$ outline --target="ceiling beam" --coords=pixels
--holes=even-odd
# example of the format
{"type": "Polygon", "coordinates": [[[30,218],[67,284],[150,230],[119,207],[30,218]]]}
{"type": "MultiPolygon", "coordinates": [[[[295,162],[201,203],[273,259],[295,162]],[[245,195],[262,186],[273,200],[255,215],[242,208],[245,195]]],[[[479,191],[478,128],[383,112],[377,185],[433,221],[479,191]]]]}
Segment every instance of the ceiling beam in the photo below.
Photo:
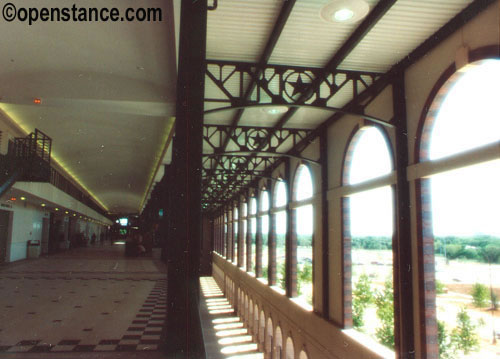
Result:
{"type": "MultiPolygon", "coordinates": [[[[490,5],[496,2],[496,0],[476,0],[465,8],[417,47],[409,54],[397,63],[387,72],[364,91],[343,107],[348,111],[350,108],[354,108],[360,103],[376,96],[387,86],[391,84],[396,74],[400,73],[405,71],[452,34],[463,26],[490,5]]],[[[342,118],[344,114],[336,113],[322,123],[312,131],[293,148],[288,151],[289,154],[295,154],[300,152],[330,127],[335,122],[342,118]]],[[[272,173],[284,160],[279,159],[266,169],[266,174],[272,173]]],[[[256,185],[253,182],[251,186],[256,185]]]]}
{"type": "MultiPolygon", "coordinates": [[[[289,1],[284,1],[280,13],[259,61],[259,67],[254,78],[259,78],[263,71],[264,65],[267,64],[285,25],[296,1],[297,0],[287,0],[289,1]]],[[[245,109],[239,109],[232,120],[231,126],[231,130],[226,137],[221,148],[224,152],[231,137],[232,133],[239,123],[245,109]]],[[[256,82],[252,80],[247,89],[244,96],[244,101],[247,102],[250,98],[256,86],[256,82]]]]}
{"type": "MultiPolygon", "coordinates": [[[[305,101],[321,84],[329,73],[335,70],[347,57],[391,7],[395,4],[397,0],[381,0],[369,14],[365,18],[362,22],[354,31],[325,66],[323,76],[315,78],[306,91],[302,93],[297,102],[299,103],[305,101]]],[[[278,129],[284,126],[298,110],[298,108],[292,108],[286,113],[285,113],[275,125],[274,128],[278,129]]]]}
{"type": "MultiPolygon", "coordinates": [[[[348,112],[350,108],[355,108],[360,103],[370,98],[374,98],[387,86],[391,84],[397,74],[405,71],[452,34],[490,5],[498,0],[475,0],[428,38],[410,53],[393,66],[392,68],[377,80],[369,87],[352,100],[344,107],[348,112]]],[[[308,134],[303,140],[299,142],[295,148],[296,150],[315,139],[332,124],[344,115],[338,113],[333,115],[308,134]]]]}
{"type": "MultiPolygon", "coordinates": [[[[371,12],[365,18],[359,26],[354,31],[330,60],[324,68],[323,75],[315,78],[306,91],[302,93],[296,103],[304,102],[320,85],[331,71],[336,69],[362,40],[368,33],[395,3],[398,0],[380,0],[371,12]]],[[[275,132],[280,130],[299,109],[296,107],[291,107],[280,119],[273,127],[273,128],[267,135],[263,143],[269,142],[275,132]]],[[[243,112],[243,109],[239,109],[235,118],[238,122],[232,122],[236,127],[243,112]]],[[[230,136],[227,137],[221,150],[224,151],[229,140],[230,136]]],[[[262,145],[255,150],[260,150],[264,147],[262,145]]],[[[284,3],[283,7],[285,7],[287,2],[284,3]]],[[[305,137],[310,138],[311,134],[305,137]]],[[[252,82],[252,86],[256,85],[252,82]]],[[[275,166],[275,162],[271,167],[275,166]]],[[[299,142],[304,142],[305,139],[299,142]]],[[[281,163],[281,160],[276,161],[281,163]]]]}
{"type": "MultiPolygon", "coordinates": [[[[264,66],[269,60],[288,19],[295,4],[296,0],[288,0],[283,2],[283,4],[275,24],[268,40],[259,61],[259,66],[255,75],[253,78],[259,78],[263,72],[264,66]]],[[[220,148],[223,153],[226,150],[227,146],[243,115],[244,109],[239,109],[232,120],[229,131],[223,141],[223,145],[220,148]]],[[[257,84],[252,79],[244,95],[244,100],[248,102],[257,84]]],[[[220,164],[220,156],[216,161],[214,169],[220,164]]]]}
{"type": "MultiPolygon", "coordinates": [[[[443,41],[460,28],[489,6],[496,2],[496,0],[475,0],[428,38],[410,53],[402,59],[364,91],[360,93],[357,97],[344,106],[344,109],[348,111],[364,101],[374,97],[382,91],[386,86],[390,84],[395,75],[405,70],[419,60],[443,41]]],[[[289,154],[295,154],[301,151],[337,120],[343,117],[343,115],[336,113],[326,120],[299,142],[295,147],[288,151],[289,154]]],[[[275,169],[282,163],[282,159],[279,159],[266,169],[267,175],[275,169]]],[[[370,28],[365,28],[364,22],[370,18],[371,12],[351,37],[354,36],[359,28],[371,29],[376,23],[371,20],[370,28]]],[[[287,112],[279,122],[281,126],[292,116],[285,118],[289,115],[287,112]]],[[[338,61],[335,55],[326,66],[331,65],[338,61]]],[[[348,43],[355,44],[349,38],[341,49],[348,43]]],[[[257,180],[249,186],[249,187],[256,186],[257,180]]],[[[384,3],[382,0],[377,6],[384,3]]],[[[378,13],[379,20],[381,15],[378,13]]],[[[291,109],[289,112],[295,110],[291,109]]]]}

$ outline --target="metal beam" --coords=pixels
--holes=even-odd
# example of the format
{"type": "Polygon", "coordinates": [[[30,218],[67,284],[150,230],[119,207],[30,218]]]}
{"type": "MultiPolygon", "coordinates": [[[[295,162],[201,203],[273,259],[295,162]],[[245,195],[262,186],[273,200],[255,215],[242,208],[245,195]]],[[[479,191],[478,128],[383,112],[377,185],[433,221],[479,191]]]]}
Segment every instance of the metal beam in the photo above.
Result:
{"type": "Polygon", "coordinates": [[[295,155],[287,153],[268,152],[264,151],[228,151],[228,152],[213,154],[204,154],[204,156],[208,156],[217,157],[231,155],[239,155],[243,156],[248,155],[249,157],[254,155],[259,154],[265,155],[269,157],[280,157],[293,158],[309,162],[309,163],[319,165],[319,162],[315,160],[295,155]]]}
{"type": "MultiPolygon", "coordinates": [[[[444,25],[410,53],[406,56],[364,91],[359,94],[356,98],[351,100],[343,109],[347,111],[354,109],[361,103],[367,100],[372,99],[380,93],[393,79],[396,74],[404,71],[419,60],[430,51],[439,45],[444,40],[464,25],[489,6],[496,2],[496,0],[476,0],[468,6],[444,25]]],[[[289,153],[297,154],[301,151],[336,121],[343,117],[343,114],[336,113],[326,120],[297,144],[289,153]]],[[[283,162],[279,159],[268,168],[268,174],[283,162]]],[[[286,123],[291,116],[285,119],[281,119],[279,125],[286,123]]],[[[387,2],[379,2],[388,6],[387,2]]],[[[370,17],[370,14],[360,26],[370,17]]],[[[286,113],[283,118],[290,116],[286,113]]],[[[375,25],[372,22],[370,29],[375,25]]],[[[329,64],[334,62],[333,57],[329,64]]]]}
{"type": "Polygon", "coordinates": [[[404,74],[402,71],[393,83],[393,99],[394,121],[398,124],[395,134],[395,153],[397,177],[397,185],[395,186],[394,207],[396,215],[394,228],[396,229],[393,241],[393,249],[395,261],[394,278],[395,334],[395,341],[396,347],[402,358],[410,358],[415,351],[415,344],[413,340],[414,323],[413,314],[413,289],[412,282],[413,278],[410,207],[410,192],[407,177],[407,170],[409,153],[408,148],[407,117],[404,74]]]}
{"type": "MultiPolygon", "coordinates": [[[[392,128],[395,126],[389,122],[374,116],[367,115],[361,112],[353,110],[347,110],[343,108],[334,107],[330,106],[319,106],[312,104],[299,103],[301,104],[290,104],[282,105],[291,108],[289,109],[308,108],[312,108],[325,110],[334,112],[345,115],[351,115],[363,118],[371,122],[382,125],[386,127],[392,128]]],[[[275,104],[261,104],[250,103],[246,104],[243,104],[239,106],[232,106],[216,108],[216,109],[205,110],[204,115],[208,114],[224,111],[230,110],[252,108],[269,107],[275,107],[275,104]]],[[[226,135],[226,140],[229,141],[229,133],[227,137],[226,135]]],[[[231,127],[233,133],[236,127],[231,127]]]]}
{"type": "MultiPolygon", "coordinates": [[[[323,75],[315,78],[304,94],[303,92],[297,101],[298,103],[302,102],[309,97],[312,92],[323,82],[327,73],[338,66],[375,25],[392,6],[397,0],[381,0],[362,22],[345,42],[324,68],[323,75]]],[[[291,117],[295,114],[298,109],[297,107],[292,107],[287,112],[278,122],[267,135],[263,143],[269,142],[275,132],[282,128],[291,117]]],[[[239,109],[236,117],[238,122],[240,120],[243,109],[239,109]]],[[[223,149],[224,151],[230,138],[229,134],[225,139],[223,149]]],[[[256,149],[259,150],[263,148],[264,144],[263,144],[256,149]]],[[[236,126],[239,123],[235,121],[232,125],[236,126]]],[[[255,82],[252,81],[252,86],[255,86],[255,82]]],[[[287,2],[282,6],[285,7],[287,2]]],[[[299,142],[305,142],[303,140],[299,142]]]]}
{"type": "MultiPolygon", "coordinates": [[[[356,29],[345,42],[324,68],[325,73],[337,68],[368,33],[383,16],[394,4],[397,0],[381,0],[356,29]]],[[[324,75],[313,80],[307,91],[300,96],[298,102],[308,98],[313,91],[319,86],[324,79],[324,75]]],[[[274,127],[276,129],[283,127],[290,118],[295,114],[297,110],[296,108],[292,108],[282,117],[274,127]]]]}

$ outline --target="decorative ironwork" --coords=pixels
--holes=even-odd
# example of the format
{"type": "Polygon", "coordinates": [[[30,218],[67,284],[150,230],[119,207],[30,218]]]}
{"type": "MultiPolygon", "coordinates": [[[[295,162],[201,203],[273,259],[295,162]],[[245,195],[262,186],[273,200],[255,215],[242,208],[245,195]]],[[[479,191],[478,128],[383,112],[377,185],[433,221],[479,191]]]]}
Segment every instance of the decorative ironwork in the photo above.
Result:
{"type": "Polygon", "coordinates": [[[214,102],[229,103],[235,107],[251,104],[265,104],[284,105],[298,103],[305,103],[317,106],[326,106],[329,101],[344,88],[351,85],[354,96],[368,87],[382,75],[378,73],[338,70],[326,72],[320,68],[307,68],[278,65],[264,65],[236,62],[208,60],[206,74],[208,78],[207,83],[211,83],[212,87],[208,92],[208,97],[204,98],[206,102],[214,102]],[[245,99],[245,92],[248,86],[252,81],[256,84],[255,89],[249,99],[245,99]],[[307,93],[315,79],[321,79],[320,84],[309,93],[307,93]]]}
{"type": "Polygon", "coordinates": [[[287,128],[276,130],[264,127],[254,127],[242,126],[238,127],[232,132],[230,126],[218,125],[204,125],[204,140],[214,151],[214,153],[220,153],[225,151],[221,148],[222,140],[225,136],[230,136],[230,140],[228,146],[236,147],[240,151],[252,151],[256,150],[268,152],[277,153],[279,148],[286,143],[294,146],[308,135],[312,131],[305,129],[295,129],[287,128]]]}

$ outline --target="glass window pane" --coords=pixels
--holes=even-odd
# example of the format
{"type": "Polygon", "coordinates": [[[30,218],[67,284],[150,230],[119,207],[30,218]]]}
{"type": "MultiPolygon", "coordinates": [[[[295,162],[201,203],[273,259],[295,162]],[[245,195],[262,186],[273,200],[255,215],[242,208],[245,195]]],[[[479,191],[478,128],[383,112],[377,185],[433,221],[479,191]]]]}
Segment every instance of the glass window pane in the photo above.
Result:
{"type": "Polygon", "coordinates": [[[441,158],[500,140],[500,108],[498,104],[498,95],[500,91],[500,60],[485,60],[470,64],[462,72],[454,75],[460,77],[449,90],[440,108],[432,129],[430,149],[430,159],[436,159],[441,158]]]}
{"type": "Polygon", "coordinates": [[[297,284],[298,296],[309,304],[312,305],[313,285],[312,277],[313,279],[313,205],[307,205],[296,208],[296,222],[297,244],[297,284]]]}
{"type": "Polygon", "coordinates": [[[298,169],[297,178],[295,186],[295,192],[296,200],[299,201],[313,197],[313,187],[311,175],[309,170],[307,166],[303,165],[298,169]]]}
{"type": "Polygon", "coordinates": [[[377,189],[359,193],[349,197],[350,207],[352,251],[352,282],[353,324],[355,328],[371,336],[379,342],[391,348],[394,348],[393,269],[392,237],[393,233],[392,192],[391,187],[387,186],[377,189]]]}
{"type": "Polygon", "coordinates": [[[275,197],[274,202],[275,200],[275,207],[280,207],[286,205],[287,201],[287,193],[285,182],[281,181],[276,184],[275,197]]]}
{"type": "Polygon", "coordinates": [[[362,133],[356,143],[350,166],[349,177],[349,184],[355,184],[366,181],[370,179],[376,178],[391,172],[391,157],[385,140],[380,130],[375,127],[369,126],[361,129],[362,133]]]}
{"type": "Polygon", "coordinates": [[[277,285],[283,289],[287,288],[286,287],[285,283],[286,271],[285,263],[286,261],[286,237],[287,219],[287,215],[286,211],[280,211],[275,214],[276,218],[276,261],[277,281],[277,285]]]}

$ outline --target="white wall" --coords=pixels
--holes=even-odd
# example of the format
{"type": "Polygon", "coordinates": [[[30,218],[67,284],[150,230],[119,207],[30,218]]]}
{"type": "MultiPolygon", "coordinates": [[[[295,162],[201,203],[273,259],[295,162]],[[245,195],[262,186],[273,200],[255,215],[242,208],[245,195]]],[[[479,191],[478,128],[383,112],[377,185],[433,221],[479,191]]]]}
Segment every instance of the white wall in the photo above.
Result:
{"type": "Polygon", "coordinates": [[[13,212],[12,228],[11,231],[12,235],[10,241],[10,248],[7,261],[11,262],[28,258],[27,257],[27,244],[29,240],[42,240],[42,225],[44,217],[49,217],[49,213],[36,208],[26,203],[26,207],[21,203],[12,205],[12,209],[6,209],[13,212]]]}

